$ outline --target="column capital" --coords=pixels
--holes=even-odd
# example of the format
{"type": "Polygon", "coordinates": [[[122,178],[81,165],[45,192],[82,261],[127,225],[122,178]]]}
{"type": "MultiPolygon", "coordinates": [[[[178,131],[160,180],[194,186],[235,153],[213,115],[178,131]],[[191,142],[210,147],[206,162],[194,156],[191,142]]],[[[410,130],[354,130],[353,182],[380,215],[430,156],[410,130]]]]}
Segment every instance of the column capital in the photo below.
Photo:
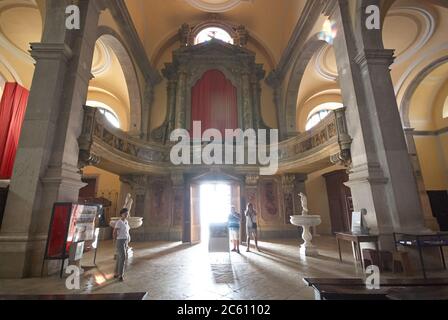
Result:
{"type": "Polygon", "coordinates": [[[389,49],[363,49],[355,58],[355,62],[363,68],[367,67],[369,65],[385,65],[388,67],[393,63],[395,59],[394,54],[395,50],[389,49]]]}
{"type": "Polygon", "coordinates": [[[120,181],[124,183],[126,183],[130,185],[132,189],[146,189],[148,185],[148,177],[145,175],[122,175],[124,176],[120,176],[120,181]]]}
{"type": "Polygon", "coordinates": [[[66,62],[70,60],[73,56],[73,53],[71,49],[67,44],[63,43],[31,43],[31,49],[30,51],[31,55],[36,61],[41,60],[57,60],[62,59],[66,62]]]}
{"type": "Polygon", "coordinates": [[[293,174],[286,174],[282,176],[282,186],[285,193],[293,193],[294,189],[294,183],[296,179],[295,175],[293,174]]]}
{"type": "Polygon", "coordinates": [[[245,184],[248,186],[257,186],[260,177],[259,175],[251,174],[245,176],[245,184]]]}
{"type": "Polygon", "coordinates": [[[184,187],[184,177],[182,173],[172,173],[170,177],[171,181],[172,181],[173,187],[184,187]]]}

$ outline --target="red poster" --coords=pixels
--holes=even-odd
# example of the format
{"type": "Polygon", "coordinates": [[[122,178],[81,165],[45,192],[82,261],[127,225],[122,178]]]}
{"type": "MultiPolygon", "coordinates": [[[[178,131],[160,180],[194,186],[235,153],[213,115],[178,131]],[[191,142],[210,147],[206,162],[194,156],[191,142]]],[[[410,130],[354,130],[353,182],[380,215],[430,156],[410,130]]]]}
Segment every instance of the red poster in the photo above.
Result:
{"type": "Polygon", "coordinates": [[[72,208],[72,204],[68,203],[62,204],[55,204],[53,211],[52,221],[50,226],[49,237],[47,241],[47,246],[46,259],[60,259],[66,257],[66,249],[64,246],[66,242],[67,236],[67,229],[70,219],[72,208]]]}

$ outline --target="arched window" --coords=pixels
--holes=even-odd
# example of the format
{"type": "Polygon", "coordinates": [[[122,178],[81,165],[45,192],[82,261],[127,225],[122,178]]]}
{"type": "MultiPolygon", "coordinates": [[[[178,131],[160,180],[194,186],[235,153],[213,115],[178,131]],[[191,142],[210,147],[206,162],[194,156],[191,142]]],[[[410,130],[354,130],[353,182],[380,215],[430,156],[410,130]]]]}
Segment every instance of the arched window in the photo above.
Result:
{"type": "Polygon", "coordinates": [[[228,32],[221,28],[217,27],[208,27],[203,29],[203,30],[199,32],[195,39],[195,44],[198,44],[203,43],[209,41],[213,39],[217,39],[227,43],[234,44],[234,40],[228,32]]]}
{"type": "Polygon", "coordinates": [[[101,102],[95,101],[87,101],[87,103],[86,103],[88,106],[98,108],[100,113],[107,119],[110,124],[116,128],[120,128],[120,122],[116,114],[112,110],[112,108],[101,102]]]}
{"type": "Polygon", "coordinates": [[[324,103],[314,108],[307,120],[306,127],[305,126],[306,131],[310,130],[311,129],[321,122],[332,111],[343,107],[344,106],[340,103],[324,103]]]}
{"type": "Polygon", "coordinates": [[[447,97],[444,104],[443,109],[443,118],[448,118],[448,95],[447,97]]]}
{"type": "Polygon", "coordinates": [[[6,82],[5,78],[0,74],[0,100],[3,94],[4,89],[6,82]]]}

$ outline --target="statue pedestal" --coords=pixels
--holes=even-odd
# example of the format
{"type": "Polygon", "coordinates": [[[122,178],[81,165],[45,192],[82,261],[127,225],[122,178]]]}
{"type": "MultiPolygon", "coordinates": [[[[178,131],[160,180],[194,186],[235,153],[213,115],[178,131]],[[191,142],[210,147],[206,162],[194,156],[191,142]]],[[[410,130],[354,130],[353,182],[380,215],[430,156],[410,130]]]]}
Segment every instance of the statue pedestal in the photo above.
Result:
{"type": "Polygon", "coordinates": [[[319,254],[316,246],[312,244],[313,235],[310,231],[310,227],[315,227],[321,223],[321,217],[314,215],[297,215],[295,216],[291,216],[291,223],[297,226],[302,227],[303,232],[302,233],[302,238],[304,242],[300,247],[300,254],[306,256],[318,256],[319,254]]]}
{"type": "Polygon", "coordinates": [[[310,231],[311,226],[303,225],[303,230],[302,237],[304,241],[300,248],[300,252],[302,255],[309,256],[318,256],[319,254],[316,246],[312,244],[312,240],[313,236],[310,231]]]}

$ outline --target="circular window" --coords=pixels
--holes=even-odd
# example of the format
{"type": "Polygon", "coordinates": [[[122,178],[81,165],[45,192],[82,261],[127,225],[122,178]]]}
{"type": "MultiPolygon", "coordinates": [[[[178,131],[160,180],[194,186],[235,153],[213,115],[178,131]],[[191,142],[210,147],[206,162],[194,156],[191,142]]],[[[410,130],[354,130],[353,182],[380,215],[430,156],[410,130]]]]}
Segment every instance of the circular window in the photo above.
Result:
{"type": "Polygon", "coordinates": [[[207,42],[213,39],[217,39],[227,43],[234,44],[234,40],[228,32],[221,28],[217,27],[208,27],[203,29],[203,30],[199,32],[195,39],[195,44],[199,44],[202,43],[207,42]]]}

